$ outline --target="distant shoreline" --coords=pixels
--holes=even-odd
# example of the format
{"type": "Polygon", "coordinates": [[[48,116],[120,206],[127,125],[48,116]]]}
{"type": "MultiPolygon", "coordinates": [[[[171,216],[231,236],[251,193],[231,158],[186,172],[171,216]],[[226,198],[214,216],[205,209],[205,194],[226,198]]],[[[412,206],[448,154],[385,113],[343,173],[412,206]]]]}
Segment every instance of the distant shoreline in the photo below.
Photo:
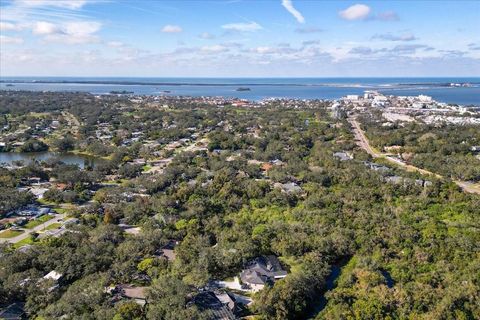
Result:
{"type": "MultiPolygon", "coordinates": [[[[239,82],[227,83],[213,82],[209,83],[201,82],[157,82],[135,81],[84,80],[33,80],[11,79],[12,80],[2,79],[0,83],[11,84],[75,84],[98,85],[118,85],[163,86],[215,86],[224,87],[247,86],[275,86],[282,87],[286,86],[305,87],[350,87],[355,86],[359,87],[383,89],[388,88],[417,87],[417,86],[436,87],[458,87],[451,85],[456,82],[423,82],[401,83],[387,83],[381,84],[359,83],[298,83],[286,82],[282,83],[262,82],[239,82]]],[[[477,82],[475,81],[459,82],[458,84],[465,86],[480,86],[480,77],[477,82]]],[[[341,78],[345,80],[350,78],[341,78]]],[[[419,78],[411,78],[415,80],[419,78]]]]}
{"type": "Polygon", "coordinates": [[[333,100],[348,95],[362,95],[367,91],[375,91],[387,95],[402,95],[409,96],[428,95],[440,102],[463,105],[480,105],[480,77],[434,78],[435,77],[397,78],[259,78],[151,78],[134,77],[130,78],[98,77],[0,77],[0,91],[12,89],[16,91],[83,92],[100,95],[115,92],[128,92],[135,95],[203,96],[218,97],[234,97],[254,101],[258,101],[269,98],[310,99],[326,99],[333,100]],[[251,90],[238,90],[238,88],[248,88],[251,90]]]}

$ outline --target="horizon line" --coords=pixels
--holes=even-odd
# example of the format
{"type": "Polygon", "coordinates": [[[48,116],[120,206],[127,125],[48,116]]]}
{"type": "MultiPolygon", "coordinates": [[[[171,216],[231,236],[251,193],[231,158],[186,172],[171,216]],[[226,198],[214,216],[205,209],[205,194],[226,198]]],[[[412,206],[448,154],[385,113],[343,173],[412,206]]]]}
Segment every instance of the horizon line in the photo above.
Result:
{"type": "Polygon", "coordinates": [[[93,76],[87,75],[78,76],[74,75],[47,75],[49,76],[41,75],[12,75],[4,76],[0,75],[0,78],[33,78],[37,77],[50,78],[169,78],[176,79],[174,78],[200,79],[270,79],[311,79],[352,78],[480,78],[480,76],[476,75],[467,76],[453,75],[431,76],[124,76],[126,75],[118,76],[105,76],[97,75],[93,76]]]}

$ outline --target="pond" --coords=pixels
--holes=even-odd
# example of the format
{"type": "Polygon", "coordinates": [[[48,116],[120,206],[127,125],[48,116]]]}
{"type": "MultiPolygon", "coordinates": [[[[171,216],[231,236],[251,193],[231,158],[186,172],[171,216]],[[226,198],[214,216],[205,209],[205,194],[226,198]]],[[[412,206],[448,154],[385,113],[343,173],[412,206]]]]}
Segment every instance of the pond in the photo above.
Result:
{"type": "Polygon", "coordinates": [[[52,159],[56,159],[66,164],[70,164],[77,165],[82,169],[86,166],[94,167],[96,163],[99,163],[103,161],[102,159],[91,156],[79,154],[51,152],[47,151],[48,152],[33,152],[29,153],[21,152],[0,152],[0,166],[11,165],[18,161],[22,161],[25,165],[26,164],[36,161],[40,162],[52,159]]]}

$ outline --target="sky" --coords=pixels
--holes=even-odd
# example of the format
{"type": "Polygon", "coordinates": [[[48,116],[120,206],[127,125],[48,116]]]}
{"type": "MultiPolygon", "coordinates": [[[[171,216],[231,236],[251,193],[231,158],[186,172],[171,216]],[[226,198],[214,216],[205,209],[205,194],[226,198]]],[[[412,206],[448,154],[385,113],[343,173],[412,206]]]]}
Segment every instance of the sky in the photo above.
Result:
{"type": "Polygon", "coordinates": [[[480,76],[480,1],[396,1],[232,0],[203,1],[199,0],[0,0],[0,76],[106,76],[147,77],[357,77],[480,76]]]}

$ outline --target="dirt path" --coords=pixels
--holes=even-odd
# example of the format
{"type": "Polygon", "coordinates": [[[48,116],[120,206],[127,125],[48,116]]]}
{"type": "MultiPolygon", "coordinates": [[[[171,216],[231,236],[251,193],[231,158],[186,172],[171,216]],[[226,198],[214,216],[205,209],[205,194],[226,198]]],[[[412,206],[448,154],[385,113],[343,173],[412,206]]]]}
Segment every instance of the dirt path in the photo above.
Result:
{"type": "MultiPolygon", "coordinates": [[[[392,163],[400,166],[404,168],[409,171],[415,171],[425,175],[432,175],[438,178],[443,179],[444,177],[438,174],[432,172],[406,163],[399,159],[394,157],[390,154],[378,152],[372,148],[368,140],[356,119],[352,117],[348,119],[353,128],[353,131],[357,145],[363,149],[374,158],[382,158],[392,163]]],[[[455,183],[466,192],[480,194],[480,184],[476,184],[471,182],[464,181],[454,180],[454,184],[455,183]]]]}

